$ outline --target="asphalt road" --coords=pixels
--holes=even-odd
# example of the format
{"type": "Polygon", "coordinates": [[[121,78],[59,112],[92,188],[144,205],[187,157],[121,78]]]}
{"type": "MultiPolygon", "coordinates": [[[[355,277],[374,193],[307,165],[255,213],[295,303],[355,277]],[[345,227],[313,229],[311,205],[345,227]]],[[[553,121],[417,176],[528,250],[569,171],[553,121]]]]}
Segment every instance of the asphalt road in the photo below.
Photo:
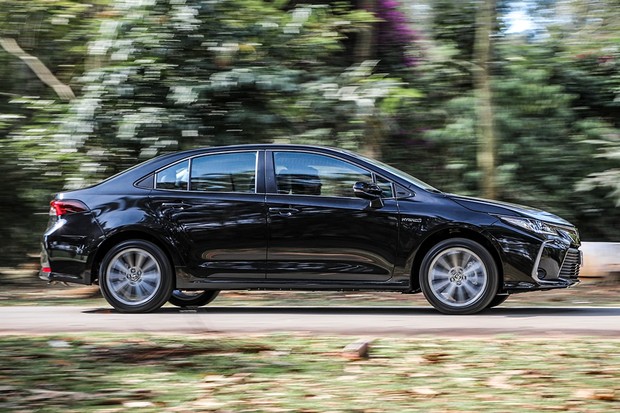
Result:
{"type": "Polygon", "coordinates": [[[447,316],[425,307],[302,307],[219,307],[215,306],[192,309],[163,308],[152,314],[122,314],[106,308],[62,306],[48,307],[33,307],[0,307],[0,334],[20,333],[27,334],[75,332],[124,332],[193,334],[294,332],[317,333],[332,335],[347,334],[368,336],[387,335],[406,335],[483,336],[502,334],[512,334],[520,336],[551,336],[574,335],[620,337],[620,307],[543,307],[497,308],[475,315],[465,316],[447,316]]]}

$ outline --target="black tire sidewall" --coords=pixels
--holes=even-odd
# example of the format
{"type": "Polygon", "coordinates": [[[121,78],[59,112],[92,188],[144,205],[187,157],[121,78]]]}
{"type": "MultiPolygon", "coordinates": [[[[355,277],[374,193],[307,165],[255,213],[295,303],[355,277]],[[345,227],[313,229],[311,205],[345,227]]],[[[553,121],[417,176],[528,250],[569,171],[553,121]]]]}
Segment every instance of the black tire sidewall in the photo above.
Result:
{"type": "Polygon", "coordinates": [[[487,306],[487,308],[493,308],[499,306],[505,302],[508,299],[509,295],[496,295],[487,306]]]}
{"type": "Polygon", "coordinates": [[[99,279],[100,289],[106,301],[118,311],[125,313],[143,313],[155,311],[168,301],[173,289],[173,271],[169,259],[161,249],[153,243],[143,240],[128,240],[120,243],[110,249],[106,254],[100,265],[100,272],[99,279]],[[161,271],[161,281],[154,296],[148,301],[139,305],[128,305],[117,300],[112,293],[108,290],[106,276],[107,278],[106,270],[109,265],[112,258],[118,253],[131,248],[137,248],[142,249],[151,254],[159,264],[161,271]]]}
{"type": "Polygon", "coordinates": [[[493,257],[487,249],[480,244],[472,240],[464,238],[452,238],[440,242],[429,250],[426,254],[420,266],[420,285],[423,293],[428,302],[437,310],[445,314],[460,315],[473,314],[483,310],[488,306],[497,294],[499,281],[497,265],[493,257]],[[471,250],[482,260],[486,270],[488,279],[483,293],[478,300],[466,306],[458,307],[449,305],[439,300],[431,290],[428,274],[430,269],[430,265],[435,257],[446,249],[459,247],[471,250]]]}
{"type": "Polygon", "coordinates": [[[178,307],[194,307],[203,306],[208,304],[214,300],[219,294],[219,290],[203,290],[200,294],[187,299],[178,297],[174,295],[174,290],[168,301],[169,303],[178,307]]]}

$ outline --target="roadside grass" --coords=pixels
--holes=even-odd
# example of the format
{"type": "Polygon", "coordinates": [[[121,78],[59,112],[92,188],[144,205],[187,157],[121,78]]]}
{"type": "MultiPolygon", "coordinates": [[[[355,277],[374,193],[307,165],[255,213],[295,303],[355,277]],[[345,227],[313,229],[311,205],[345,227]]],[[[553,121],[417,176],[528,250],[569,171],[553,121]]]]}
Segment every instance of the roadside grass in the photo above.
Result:
{"type": "Polygon", "coordinates": [[[382,338],[371,342],[368,358],[357,358],[341,351],[354,338],[278,334],[240,337],[226,336],[200,336],[78,334],[45,336],[0,336],[0,411],[75,412],[119,412],[130,411],[153,412],[415,412],[537,412],[546,411],[611,412],[620,410],[620,341],[611,339],[577,338],[553,338],[521,339],[506,335],[486,339],[382,338]]]}

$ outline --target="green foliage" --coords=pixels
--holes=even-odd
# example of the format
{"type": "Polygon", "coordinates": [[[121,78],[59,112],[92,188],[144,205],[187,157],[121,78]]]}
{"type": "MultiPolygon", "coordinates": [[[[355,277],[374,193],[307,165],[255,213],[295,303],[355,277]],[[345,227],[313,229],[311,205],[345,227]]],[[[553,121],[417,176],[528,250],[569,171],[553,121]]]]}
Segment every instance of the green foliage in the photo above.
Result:
{"type": "Polygon", "coordinates": [[[81,156],[87,158],[89,166],[80,168],[75,183],[80,185],[125,168],[139,160],[169,151],[199,146],[314,138],[337,143],[341,135],[359,138],[362,128],[354,123],[357,111],[354,100],[345,100],[338,94],[341,88],[350,87],[351,76],[334,56],[343,50],[344,33],[373,20],[371,15],[358,10],[352,13],[341,8],[333,10],[326,6],[304,6],[285,12],[262,0],[223,0],[214,2],[196,1],[175,2],[157,1],[129,4],[121,3],[101,26],[101,36],[89,46],[89,55],[100,64],[83,75],[83,95],[74,102],[57,137],[58,144],[78,148],[81,156]]]}
{"type": "MultiPolygon", "coordinates": [[[[591,172],[588,177],[578,182],[577,186],[577,190],[582,191],[592,191],[598,188],[610,188],[609,197],[615,200],[615,205],[620,207],[620,170],[617,166],[620,160],[620,131],[604,121],[591,119],[581,122],[579,125],[585,139],[582,142],[593,145],[599,148],[599,154],[595,157],[598,159],[606,159],[610,161],[609,169],[599,172],[591,172]]],[[[603,168],[599,164],[599,170],[603,168]]]]}
{"type": "MultiPolygon", "coordinates": [[[[59,118],[66,111],[66,104],[58,101],[58,97],[52,89],[41,81],[35,74],[20,58],[0,47],[0,156],[3,160],[0,169],[3,178],[0,182],[0,219],[3,236],[0,240],[0,248],[3,252],[0,266],[26,261],[26,254],[38,250],[37,239],[46,226],[46,206],[52,191],[64,185],[65,175],[71,168],[66,162],[68,155],[67,150],[58,150],[51,137],[59,118]]],[[[0,39],[14,39],[23,51],[37,58],[62,82],[70,84],[75,75],[81,73],[87,64],[86,45],[98,28],[97,16],[103,9],[108,0],[95,0],[87,3],[75,0],[1,0],[0,5],[0,39]]],[[[76,92],[78,88],[71,84],[76,92]]]]}
{"type": "MultiPolygon", "coordinates": [[[[59,81],[70,86],[78,98],[66,104],[19,58],[0,47],[0,174],[0,219],[3,223],[3,264],[22,261],[25,254],[38,248],[36,239],[43,229],[47,202],[53,191],[87,185],[159,153],[199,146],[271,141],[322,144],[366,151],[447,191],[479,195],[477,131],[472,76],[475,67],[472,61],[477,1],[421,1],[418,8],[399,8],[398,2],[383,1],[383,14],[374,15],[353,1],[179,0],[114,1],[106,0],[0,0],[0,37],[14,39],[25,52],[40,59],[59,81]],[[412,44],[406,44],[397,33],[406,33],[412,44]]],[[[510,2],[499,1],[492,62],[495,127],[499,137],[497,177],[501,199],[543,207],[574,221],[589,240],[616,240],[620,206],[618,130],[620,126],[620,53],[618,48],[620,16],[617,0],[585,1],[557,0],[555,10],[546,2],[526,6],[539,26],[530,33],[514,36],[503,31],[503,15],[510,10],[510,2]]]]}
{"type": "Polygon", "coordinates": [[[551,30],[554,48],[558,51],[556,73],[557,82],[563,84],[569,92],[577,96],[573,106],[575,112],[580,118],[576,130],[581,140],[590,146],[589,151],[592,156],[584,162],[588,167],[583,169],[588,178],[578,181],[576,188],[580,191],[588,191],[589,202],[587,204],[592,216],[606,216],[610,212],[614,219],[609,222],[609,233],[617,232],[618,213],[616,208],[610,207],[614,201],[616,206],[620,205],[620,191],[618,185],[620,174],[618,170],[618,140],[620,124],[620,22],[620,3],[616,0],[583,1],[565,0],[562,5],[572,13],[573,19],[560,21],[551,30]],[[608,199],[604,199],[602,190],[606,190],[608,199]]]}
{"type": "MultiPolygon", "coordinates": [[[[496,175],[502,200],[545,208],[570,220],[581,228],[585,240],[617,239],[617,224],[620,214],[614,206],[618,179],[617,157],[617,117],[602,118],[616,105],[612,97],[615,86],[592,67],[590,72],[582,71],[582,76],[596,79],[589,98],[585,98],[592,106],[584,109],[584,94],[564,81],[567,70],[583,70],[583,61],[567,62],[566,55],[553,39],[531,43],[524,38],[512,36],[496,44],[493,66],[493,90],[495,127],[498,138],[498,164],[496,175]],[[613,188],[609,196],[604,193],[603,187],[613,188]],[[596,156],[597,146],[601,147],[601,156],[596,156]],[[599,113],[599,118],[592,118],[593,113],[599,113]]],[[[466,53],[454,51],[452,41],[438,44],[429,60],[419,69],[422,73],[416,85],[424,95],[421,99],[402,108],[395,114],[399,124],[391,129],[393,150],[387,150],[387,160],[443,190],[478,196],[480,172],[477,165],[477,140],[475,101],[469,83],[471,64],[462,57],[466,53]]]]}
{"type": "Polygon", "coordinates": [[[474,44],[475,30],[476,10],[478,6],[477,1],[468,0],[460,2],[456,2],[451,0],[438,0],[433,2],[434,11],[433,32],[432,34],[438,41],[451,47],[458,51],[457,59],[469,61],[472,57],[474,44]]]}

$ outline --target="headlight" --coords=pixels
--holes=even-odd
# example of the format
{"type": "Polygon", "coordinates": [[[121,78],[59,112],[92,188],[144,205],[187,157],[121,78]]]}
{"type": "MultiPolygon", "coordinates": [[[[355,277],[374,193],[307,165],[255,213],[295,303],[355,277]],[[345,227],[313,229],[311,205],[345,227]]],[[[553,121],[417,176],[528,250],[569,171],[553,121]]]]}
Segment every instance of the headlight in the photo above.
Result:
{"type": "Polygon", "coordinates": [[[501,216],[499,218],[504,221],[510,224],[524,229],[533,232],[540,234],[556,235],[557,231],[551,226],[542,221],[537,220],[533,219],[513,217],[501,216]]]}

